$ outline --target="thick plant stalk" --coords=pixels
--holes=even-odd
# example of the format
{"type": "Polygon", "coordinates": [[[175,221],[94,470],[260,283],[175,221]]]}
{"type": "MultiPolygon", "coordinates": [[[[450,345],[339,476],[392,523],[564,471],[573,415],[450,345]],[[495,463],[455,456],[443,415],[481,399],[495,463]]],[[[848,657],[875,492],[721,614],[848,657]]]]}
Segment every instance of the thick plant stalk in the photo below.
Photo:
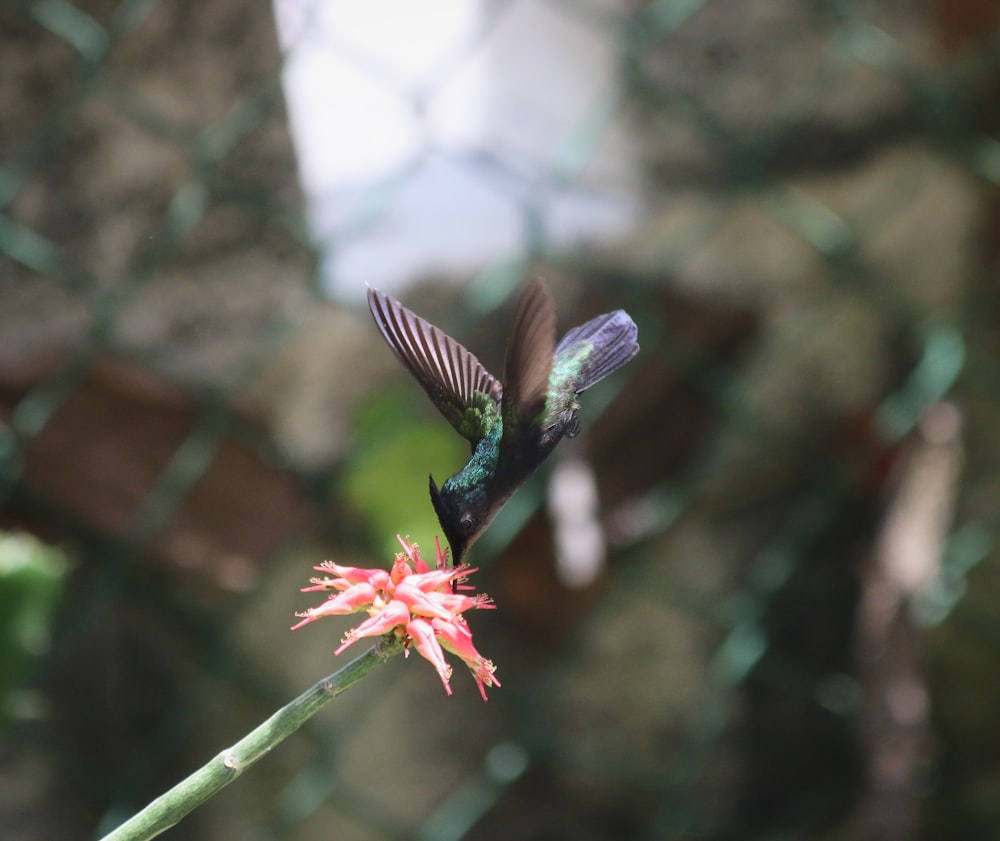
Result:
{"type": "Polygon", "coordinates": [[[375,646],[333,674],[323,679],[277,712],[231,747],[221,752],[199,769],[152,802],[123,824],[104,837],[103,841],[142,841],[153,838],[168,829],[235,779],[301,726],[320,709],[375,668],[403,650],[403,642],[391,635],[384,638],[375,646]]]}

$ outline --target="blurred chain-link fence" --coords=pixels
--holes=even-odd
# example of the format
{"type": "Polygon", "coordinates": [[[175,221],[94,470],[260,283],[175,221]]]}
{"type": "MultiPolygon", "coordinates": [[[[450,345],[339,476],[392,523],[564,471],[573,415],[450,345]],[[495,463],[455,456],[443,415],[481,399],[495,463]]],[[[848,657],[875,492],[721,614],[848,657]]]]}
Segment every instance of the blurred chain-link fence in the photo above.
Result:
{"type": "Polygon", "coordinates": [[[499,610],[472,618],[480,649],[497,662],[502,685],[484,706],[463,674],[447,698],[430,668],[397,659],[344,696],[257,768],[163,837],[290,838],[994,838],[1000,829],[998,739],[1000,616],[994,605],[1000,414],[998,257],[1000,253],[999,8],[991,2],[753,0],[421,3],[277,2],[275,6],[180,0],[20,0],[0,8],[0,719],[0,818],[5,839],[97,838],[334,667],[338,629],[285,630],[308,603],[298,592],[323,558],[387,564],[397,530],[429,545],[436,530],[425,483],[458,467],[464,446],[397,366],[362,307],[364,282],[386,287],[499,370],[511,293],[526,273],[542,274],[555,290],[563,329],[610,308],[626,308],[639,325],[640,357],[582,400],[583,432],[512,500],[472,557],[499,610]]]}

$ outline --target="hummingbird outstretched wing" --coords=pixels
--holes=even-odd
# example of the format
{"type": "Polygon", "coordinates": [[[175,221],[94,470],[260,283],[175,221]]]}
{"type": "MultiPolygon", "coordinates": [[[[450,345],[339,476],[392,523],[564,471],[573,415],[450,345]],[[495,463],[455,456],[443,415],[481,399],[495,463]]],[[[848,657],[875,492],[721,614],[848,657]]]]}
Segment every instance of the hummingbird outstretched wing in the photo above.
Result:
{"type": "Polygon", "coordinates": [[[639,351],[636,325],[624,310],[617,310],[597,317],[568,331],[555,348],[554,368],[567,371],[567,381],[574,395],[580,394],[631,360],[639,351]]]}
{"type": "Polygon", "coordinates": [[[367,295],[369,307],[378,328],[391,349],[429,395],[432,401],[457,431],[474,445],[485,435],[490,425],[498,419],[497,402],[503,393],[501,383],[487,371],[475,356],[455,340],[405,307],[393,297],[369,287],[367,295]]]}
{"type": "Polygon", "coordinates": [[[545,284],[537,278],[529,281],[523,288],[516,307],[513,324],[506,348],[502,410],[504,427],[503,446],[514,442],[526,433],[538,431],[538,418],[545,408],[548,392],[556,335],[556,319],[554,303],[545,284]]]}

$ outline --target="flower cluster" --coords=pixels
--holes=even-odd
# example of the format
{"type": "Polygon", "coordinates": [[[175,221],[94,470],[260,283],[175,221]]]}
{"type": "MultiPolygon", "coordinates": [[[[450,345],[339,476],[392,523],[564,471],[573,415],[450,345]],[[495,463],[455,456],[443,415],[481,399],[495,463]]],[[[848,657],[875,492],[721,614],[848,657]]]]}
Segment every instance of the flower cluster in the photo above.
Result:
{"type": "Polygon", "coordinates": [[[403,640],[408,654],[412,646],[435,667],[449,695],[452,670],[445,660],[442,647],[461,658],[469,668],[485,701],[487,686],[501,686],[494,674],[495,666],[480,655],[473,646],[471,632],[461,614],[468,609],[495,607],[486,595],[463,595],[456,591],[473,589],[458,583],[477,570],[467,566],[449,567],[439,543],[436,539],[437,567],[432,569],[420,556],[418,547],[397,536],[402,548],[390,570],[346,567],[328,561],[314,568],[328,577],[312,578],[312,586],[303,588],[303,592],[334,591],[323,604],[295,615],[301,618],[292,630],[329,615],[343,615],[366,610],[370,617],[348,632],[335,654],[339,654],[360,638],[392,633],[403,640]]]}

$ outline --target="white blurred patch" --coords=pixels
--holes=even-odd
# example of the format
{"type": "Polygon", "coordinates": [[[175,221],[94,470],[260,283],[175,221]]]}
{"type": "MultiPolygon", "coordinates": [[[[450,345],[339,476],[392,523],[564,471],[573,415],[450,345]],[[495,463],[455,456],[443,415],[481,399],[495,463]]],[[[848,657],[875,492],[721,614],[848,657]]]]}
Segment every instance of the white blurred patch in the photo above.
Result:
{"type": "Polygon", "coordinates": [[[536,245],[539,229],[550,248],[569,248],[583,241],[613,240],[629,232],[638,215],[637,156],[618,105],[618,26],[626,11],[609,2],[594,16],[540,0],[497,4],[465,0],[273,0],[285,65],[283,78],[287,107],[312,229],[323,250],[323,285],[338,298],[362,298],[366,284],[397,293],[409,282],[431,273],[465,277],[498,262],[521,258],[536,245]]]}
{"type": "Polygon", "coordinates": [[[568,588],[582,588],[593,582],[604,566],[606,555],[606,541],[599,519],[599,501],[595,476],[588,463],[579,458],[572,457],[559,460],[552,474],[548,493],[550,517],[553,522],[558,578],[568,588]]]}

